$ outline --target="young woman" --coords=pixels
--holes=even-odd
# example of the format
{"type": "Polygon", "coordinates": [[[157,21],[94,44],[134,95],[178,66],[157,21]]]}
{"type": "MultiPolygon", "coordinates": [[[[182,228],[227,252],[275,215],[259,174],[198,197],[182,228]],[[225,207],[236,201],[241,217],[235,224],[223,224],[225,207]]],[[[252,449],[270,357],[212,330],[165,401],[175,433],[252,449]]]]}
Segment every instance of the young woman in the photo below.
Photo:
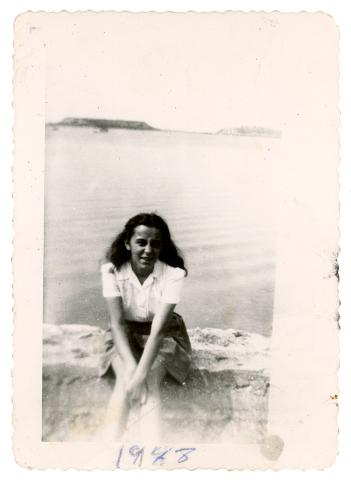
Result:
{"type": "Polygon", "coordinates": [[[140,412],[135,423],[139,428],[138,435],[146,433],[148,438],[152,435],[157,438],[161,436],[160,405],[160,383],[167,372],[180,383],[184,382],[190,366],[191,352],[190,342],[183,320],[174,310],[180,299],[180,294],[184,278],[187,273],[184,262],[171,238],[169,229],[165,221],[159,215],[142,213],[131,218],[109,248],[107,255],[108,262],[101,266],[103,295],[106,299],[110,315],[112,348],[108,355],[116,375],[116,384],[109,403],[106,422],[109,430],[117,440],[126,432],[130,412],[140,412]]]}

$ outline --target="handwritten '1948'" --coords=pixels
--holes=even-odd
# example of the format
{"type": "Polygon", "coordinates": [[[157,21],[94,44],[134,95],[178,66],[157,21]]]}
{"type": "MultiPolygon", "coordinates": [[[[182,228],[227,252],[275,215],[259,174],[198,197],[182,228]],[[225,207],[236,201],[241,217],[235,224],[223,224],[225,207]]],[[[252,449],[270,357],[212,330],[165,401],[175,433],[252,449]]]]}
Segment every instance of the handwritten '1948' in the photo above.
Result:
{"type": "MultiPolygon", "coordinates": [[[[158,464],[162,466],[172,453],[176,455],[176,459],[177,463],[183,463],[189,461],[189,455],[194,452],[197,448],[179,448],[175,449],[172,447],[168,448],[155,446],[150,453],[152,460],[153,465],[158,464]]],[[[116,466],[118,468],[120,468],[122,463],[122,459],[126,460],[126,456],[129,461],[134,465],[141,468],[144,459],[145,453],[145,447],[137,445],[133,445],[125,451],[124,445],[119,449],[117,457],[116,466]]]]}

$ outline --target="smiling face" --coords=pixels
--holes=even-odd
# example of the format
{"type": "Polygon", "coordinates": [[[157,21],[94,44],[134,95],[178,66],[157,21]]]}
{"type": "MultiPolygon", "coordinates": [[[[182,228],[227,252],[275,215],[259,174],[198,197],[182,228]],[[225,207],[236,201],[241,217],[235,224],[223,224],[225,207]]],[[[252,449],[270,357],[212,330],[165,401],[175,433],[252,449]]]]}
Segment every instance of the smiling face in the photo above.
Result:
{"type": "Polygon", "coordinates": [[[156,228],[143,225],[139,225],[135,229],[130,241],[125,243],[126,248],[131,252],[131,263],[133,270],[138,277],[144,278],[150,274],[153,271],[155,263],[158,260],[162,246],[162,239],[160,231],[156,228]]]}

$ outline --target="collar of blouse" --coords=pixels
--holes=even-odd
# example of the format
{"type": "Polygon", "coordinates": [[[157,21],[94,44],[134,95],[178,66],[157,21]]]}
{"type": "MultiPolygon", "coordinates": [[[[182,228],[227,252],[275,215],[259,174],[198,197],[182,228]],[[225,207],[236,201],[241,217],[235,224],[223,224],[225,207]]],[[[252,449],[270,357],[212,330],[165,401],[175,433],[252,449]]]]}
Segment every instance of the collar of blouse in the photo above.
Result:
{"type": "Polygon", "coordinates": [[[121,280],[129,280],[136,288],[140,289],[144,289],[153,283],[154,279],[161,277],[162,263],[158,260],[155,264],[154,269],[141,285],[140,282],[133,270],[130,262],[127,262],[122,268],[119,276],[121,280]]]}

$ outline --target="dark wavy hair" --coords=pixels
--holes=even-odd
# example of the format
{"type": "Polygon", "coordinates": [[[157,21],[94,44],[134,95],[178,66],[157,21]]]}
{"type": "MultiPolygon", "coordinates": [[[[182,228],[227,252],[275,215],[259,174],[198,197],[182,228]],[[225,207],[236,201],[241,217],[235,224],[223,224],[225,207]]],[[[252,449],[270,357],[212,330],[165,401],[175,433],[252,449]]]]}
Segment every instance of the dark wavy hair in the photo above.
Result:
{"type": "Polygon", "coordinates": [[[183,259],[178,249],[171,238],[170,232],[167,223],[158,215],[154,213],[141,213],[128,220],[122,232],[118,234],[106,253],[106,259],[114,264],[117,270],[130,259],[130,251],[126,249],[125,243],[130,241],[136,227],[140,225],[158,229],[161,235],[162,243],[159,258],[159,260],[173,267],[178,267],[182,269],[187,273],[183,259]]]}

